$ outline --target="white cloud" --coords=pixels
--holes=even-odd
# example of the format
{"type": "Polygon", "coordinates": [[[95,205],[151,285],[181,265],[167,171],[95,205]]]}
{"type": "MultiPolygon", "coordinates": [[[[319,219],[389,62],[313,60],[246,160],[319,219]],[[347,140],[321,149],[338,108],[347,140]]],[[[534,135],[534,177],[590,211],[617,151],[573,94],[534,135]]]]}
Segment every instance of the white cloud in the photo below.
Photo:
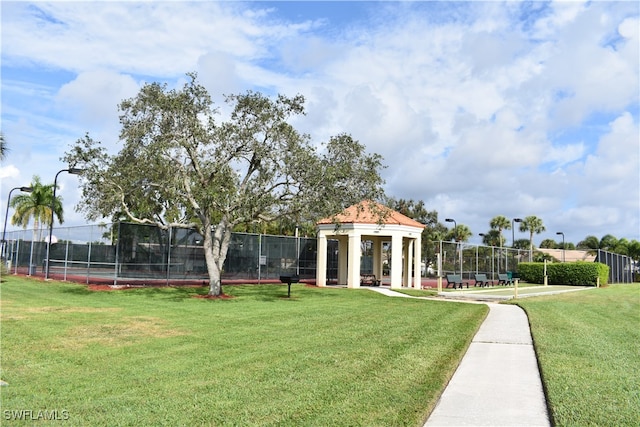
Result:
{"type": "Polygon", "coordinates": [[[3,93],[29,92],[45,106],[40,110],[3,101],[3,127],[20,136],[20,143],[34,152],[25,158],[40,162],[62,152],[65,144],[89,130],[111,141],[117,138],[117,103],[134,94],[142,81],[167,81],[170,86],[184,80],[184,72],[196,70],[217,103],[224,95],[251,89],[306,97],[308,116],[296,119],[296,125],[317,143],[345,131],[385,157],[388,195],[425,200],[427,206],[470,226],[475,233],[486,231],[490,217],[539,215],[550,229],[563,228],[569,241],[579,242],[596,224],[611,227],[605,232],[637,238],[638,222],[638,7],[631,2],[475,3],[468,4],[433,2],[375,4],[356,20],[341,15],[339,27],[331,20],[348,9],[339,2],[326,4],[325,14],[290,19],[279,13],[288,3],[264,5],[223,2],[81,2],[36,3],[33,9],[14,4],[3,6],[2,37],[3,68],[31,64],[75,75],[53,89],[13,78],[3,84],[3,93]],[[37,148],[36,140],[55,141],[45,154],[37,148]]]}
{"type": "Polygon", "coordinates": [[[76,109],[75,114],[87,127],[93,129],[104,124],[114,126],[118,120],[118,105],[123,99],[132,97],[136,95],[140,87],[134,79],[129,76],[105,70],[97,70],[79,73],[75,80],[65,84],[59,90],[57,98],[60,108],[67,108],[76,109]]]}
{"type": "Polygon", "coordinates": [[[11,164],[9,165],[0,167],[0,179],[2,179],[6,186],[7,180],[14,180],[20,176],[20,171],[15,165],[11,164]]]}

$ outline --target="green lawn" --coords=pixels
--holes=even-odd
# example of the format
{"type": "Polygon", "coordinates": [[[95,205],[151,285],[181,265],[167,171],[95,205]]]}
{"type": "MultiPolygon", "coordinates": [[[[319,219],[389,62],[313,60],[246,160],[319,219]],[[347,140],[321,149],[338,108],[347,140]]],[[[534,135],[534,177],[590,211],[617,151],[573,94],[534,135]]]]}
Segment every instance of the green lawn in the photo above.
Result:
{"type": "Polygon", "coordinates": [[[626,284],[544,297],[534,297],[516,301],[527,311],[554,424],[560,426],[640,426],[640,284],[626,284]]]}
{"type": "Polygon", "coordinates": [[[139,289],[108,292],[90,292],[82,285],[40,281],[10,276],[1,285],[1,378],[10,385],[0,388],[3,425],[12,424],[6,417],[14,411],[57,411],[68,418],[68,425],[118,426],[163,425],[293,425],[298,426],[359,425],[376,426],[419,425],[430,412],[488,310],[486,306],[386,297],[367,290],[323,289],[292,285],[292,299],[286,299],[286,285],[224,287],[233,300],[215,301],[193,298],[194,294],[207,292],[202,288],[139,289]]]}

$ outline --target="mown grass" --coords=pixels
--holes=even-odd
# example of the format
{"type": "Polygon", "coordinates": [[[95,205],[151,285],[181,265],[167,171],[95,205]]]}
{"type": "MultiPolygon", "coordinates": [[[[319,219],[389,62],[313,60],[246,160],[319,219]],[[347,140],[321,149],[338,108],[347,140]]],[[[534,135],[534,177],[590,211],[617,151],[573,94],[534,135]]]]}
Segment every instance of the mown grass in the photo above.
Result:
{"type": "Polygon", "coordinates": [[[640,284],[627,284],[543,297],[535,297],[518,300],[517,304],[524,308],[528,315],[554,424],[560,426],[640,426],[640,284]]]}
{"type": "Polygon", "coordinates": [[[235,299],[214,301],[192,298],[206,289],[190,288],[141,289],[95,293],[80,285],[39,281],[11,276],[1,284],[2,331],[1,378],[10,385],[1,388],[2,411],[66,411],[69,425],[118,426],[161,425],[303,425],[308,426],[347,425],[388,426],[420,424],[428,415],[488,310],[486,306],[387,297],[365,290],[323,289],[292,285],[292,299],[286,299],[286,286],[227,286],[224,291],[235,299]]]}

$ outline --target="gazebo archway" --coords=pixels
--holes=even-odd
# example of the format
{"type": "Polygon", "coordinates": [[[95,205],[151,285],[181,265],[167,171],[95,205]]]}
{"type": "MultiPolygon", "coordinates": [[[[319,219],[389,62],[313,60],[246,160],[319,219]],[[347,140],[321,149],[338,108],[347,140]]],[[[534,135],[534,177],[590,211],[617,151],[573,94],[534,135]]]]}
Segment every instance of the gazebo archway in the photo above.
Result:
{"type": "Polygon", "coordinates": [[[350,288],[360,287],[361,241],[368,240],[373,241],[373,273],[378,279],[382,278],[383,269],[382,246],[384,242],[391,242],[390,278],[392,288],[408,287],[421,288],[421,235],[425,225],[378,203],[370,201],[364,201],[348,208],[334,217],[322,219],[317,223],[318,237],[316,282],[318,286],[327,286],[327,239],[334,239],[338,241],[338,284],[345,284],[350,288]]]}

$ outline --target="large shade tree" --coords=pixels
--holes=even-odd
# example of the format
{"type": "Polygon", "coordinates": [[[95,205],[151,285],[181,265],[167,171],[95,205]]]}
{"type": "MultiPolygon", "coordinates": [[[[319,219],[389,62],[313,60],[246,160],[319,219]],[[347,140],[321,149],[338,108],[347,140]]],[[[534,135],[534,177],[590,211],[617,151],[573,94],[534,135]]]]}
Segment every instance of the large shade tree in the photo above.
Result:
{"type": "MultiPolygon", "coordinates": [[[[50,226],[52,217],[51,208],[53,197],[53,184],[47,185],[41,183],[40,176],[34,176],[30,186],[33,190],[28,193],[19,194],[13,197],[10,202],[10,206],[15,209],[14,213],[11,219],[11,224],[21,226],[26,229],[30,222],[33,220],[34,234],[34,240],[42,240],[42,225],[50,226]]],[[[57,195],[54,204],[54,220],[56,217],[61,225],[63,222],[63,212],[62,199],[57,195]]]]}
{"type": "Polygon", "coordinates": [[[255,92],[227,96],[226,101],[231,112],[225,121],[216,122],[217,112],[206,89],[197,82],[196,74],[189,74],[187,83],[180,89],[168,89],[166,85],[154,83],[144,85],[137,96],[120,103],[123,148],[115,155],[109,155],[104,146],[87,135],[76,142],[63,159],[71,166],[84,168],[83,195],[79,208],[88,219],[125,214],[131,221],[163,227],[193,228],[203,236],[203,247],[209,278],[209,295],[216,296],[222,294],[221,275],[234,225],[274,221],[284,218],[306,221],[338,213],[348,206],[366,199],[378,200],[382,197],[381,156],[366,153],[364,146],[345,134],[332,137],[321,148],[311,144],[309,136],[298,132],[290,123],[291,118],[304,114],[304,98],[300,95],[291,98],[280,95],[274,99],[255,92]]]}

